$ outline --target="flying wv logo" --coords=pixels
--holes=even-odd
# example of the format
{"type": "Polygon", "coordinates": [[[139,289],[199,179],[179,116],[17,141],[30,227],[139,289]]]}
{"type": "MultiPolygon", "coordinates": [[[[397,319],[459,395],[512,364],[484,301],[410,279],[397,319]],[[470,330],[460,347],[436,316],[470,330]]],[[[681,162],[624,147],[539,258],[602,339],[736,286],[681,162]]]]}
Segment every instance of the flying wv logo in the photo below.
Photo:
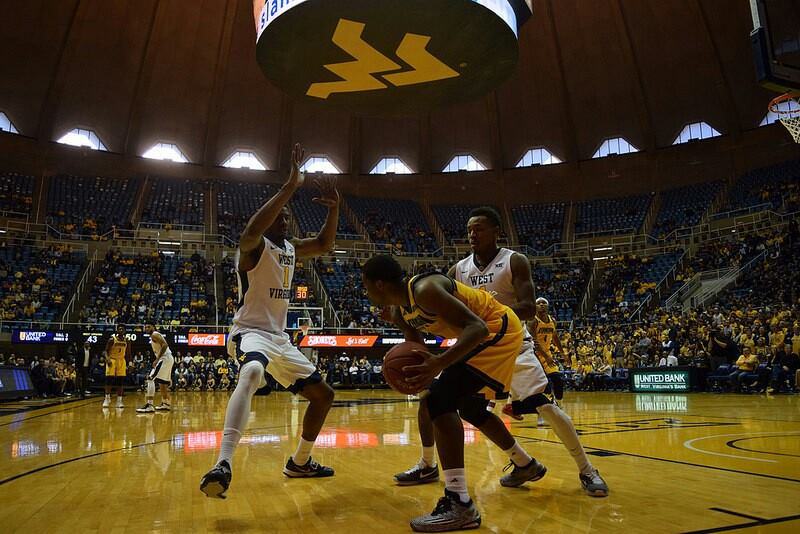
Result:
{"type": "MultiPolygon", "coordinates": [[[[340,19],[331,41],[353,57],[355,61],[324,65],[326,69],[341,77],[342,81],[311,83],[306,95],[326,100],[331,94],[386,89],[387,85],[373,75],[384,72],[402,70],[403,67],[384,55],[361,38],[365,24],[344,19],[340,19]]],[[[406,33],[396,51],[397,57],[411,67],[410,71],[382,75],[382,79],[397,87],[431,82],[459,76],[457,72],[427,51],[426,47],[431,38],[428,36],[406,33]]]]}

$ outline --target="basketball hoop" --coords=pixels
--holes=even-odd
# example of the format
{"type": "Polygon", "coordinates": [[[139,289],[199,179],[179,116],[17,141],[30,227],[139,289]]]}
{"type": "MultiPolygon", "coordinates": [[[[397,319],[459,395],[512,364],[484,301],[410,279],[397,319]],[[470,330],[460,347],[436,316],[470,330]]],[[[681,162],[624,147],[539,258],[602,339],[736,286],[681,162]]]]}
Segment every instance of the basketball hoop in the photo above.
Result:
{"type": "Polygon", "coordinates": [[[304,323],[299,326],[299,328],[303,335],[305,336],[307,335],[310,328],[310,324],[308,323],[304,323]]]}
{"type": "Polygon", "coordinates": [[[791,92],[780,96],[771,101],[769,107],[769,111],[777,115],[779,120],[789,132],[796,143],[800,143],[800,93],[795,92],[791,92]]]}

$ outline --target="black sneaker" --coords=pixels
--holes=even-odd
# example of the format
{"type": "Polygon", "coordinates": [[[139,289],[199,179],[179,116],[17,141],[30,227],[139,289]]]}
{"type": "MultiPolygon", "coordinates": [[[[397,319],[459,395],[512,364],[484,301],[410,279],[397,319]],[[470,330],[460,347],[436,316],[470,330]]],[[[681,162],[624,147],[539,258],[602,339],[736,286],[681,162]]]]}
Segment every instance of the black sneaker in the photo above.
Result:
{"type": "Polygon", "coordinates": [[[401,486],[408,486],[435,482],[439,480],[439,472],[438,467],[436,464],[422,468],[418,464],[403,472],[396,474],[393,478],[396,483],[401,486]]]}
{"type": "Polygon", "coordinates": [[[594,469],[588,474],[584,474],[580,475],[581,484],[587,495],[595,497],[604,497],[608,496],[609,490],[607,485],[603,478],[600,475],[598,469],[594,469]]]}
{"type": "Polygon", "coordinates": [[[322,466],[311,458],[302,466],[296,464],[291,456],[287,462],[283,470],[283,474],[290,478],[317,477],[329,477],[334,475],[334,470],[331,468],[326,466],[322,466]]]}
{"type": "Polygon", "coordinates": [[[225,494],[230,484],[232,476],[231,467],[227,460],[221,460],[214,468],[204,475],[201,481],[200,490],[208,497],[224,499],[227,496],[225,494]]]}
{"type": "Polygon", "coordinates": [[[532,459],[528,465],[520,467],[511,462],[503,469],[506,471],[513,466],[512,472],[500,478],[500,484],[505,487],[518,487],[526,482],[530,481],[534,482],[539,480],[545,476],[547,469],[544,465],[536,461],[536,459],[532,459]]]}
{"type": "Polygon", "coordinates": [[[440,498],[434,510],[430,514],[412,519],[410,525],[413,531],[420,532],[442,532],[456,530],[476,529],[481,525],[481,517],[472,500],[467,503],[462,503],[456,493],[445,490],[445,496],[440,498]]]}

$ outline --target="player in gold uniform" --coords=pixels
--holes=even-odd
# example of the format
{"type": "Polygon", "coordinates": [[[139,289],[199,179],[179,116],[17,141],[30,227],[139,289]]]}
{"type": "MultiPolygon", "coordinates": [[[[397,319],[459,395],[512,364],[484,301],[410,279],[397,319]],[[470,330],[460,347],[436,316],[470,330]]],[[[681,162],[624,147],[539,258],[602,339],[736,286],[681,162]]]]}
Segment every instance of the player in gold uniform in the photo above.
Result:
{"type": "Polygon", "coordinates": [[[434,426],[434,434],[445,481],[445,494],[431,514],[413,519],[410,524],[414,531],[437,532],[477,527],[482,520],[467,490],[464,462],[464,440],[462,418],[478,428],[507,454],[515,470],[501,479],[503,486],[518,486],[529,480],[537,480],[546,474],[546,468],[530,456],[517,442],[497,416],[487,410],[489,400],[505,395],[510,386],[516,360],[523,342],[524,328],[515,313],[486,292],[471,288],[443,274],[433,273],[405,279],[401,266],[390,256],[375,256],[366,262],[363,271],[363,282],[370,300],[374,305],[392,307],[391,318],[409,341],[423,342],[420,331],[457,339],[456,343],[439,356],[421,351],[425,359],[423,364],[406,367],[405,371],[418,373],[406,379],[409,383],[421,387],[430,385],[429,392],[423,399],[434,426]]]}
{"type": "Polygon", "coordinates": [[[111,393],[112,386],[117,388],[117,408],[124,408],[123,399],[123,385],[126,374],[126,362],[130,355],[130,344],[125,337],[125,329],[123,325],[118,325],[116,333],[111,336],[106,344],[105,397],[102,407],[107,409],[110,405],[111,393]]]}
{"type": "Polygon", "coordinates": [[[536,300],[536,315],[530,322],[532,335],[534,339],[535,353],[548,377],[554,398],[558,401],[563,400],[563,379],[558,365],[553,356],[551,347],[555,346],[558,353],[563,355],[563,349],[557,332],[555,319],[549,315],[549,303],[546,298],[541,297],[536,300]]]}

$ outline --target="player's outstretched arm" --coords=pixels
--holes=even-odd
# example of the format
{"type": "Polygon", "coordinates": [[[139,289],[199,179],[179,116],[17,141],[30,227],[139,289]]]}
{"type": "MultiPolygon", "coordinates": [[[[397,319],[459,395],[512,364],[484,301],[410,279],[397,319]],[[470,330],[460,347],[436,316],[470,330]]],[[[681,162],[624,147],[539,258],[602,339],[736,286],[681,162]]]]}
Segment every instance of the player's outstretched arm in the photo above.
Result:
{"type": "Polygon", "coordinates": [[[293,240],[296,256],[301,257],[312,257],[321,255],[331,251],[334,247],[336,233],[338,224],[340,196],[336,187],[335,177],[327,177],[314,181],[320,192],[319,196],[312,199],[312,201],[327,207],[328,211],[326,219],[319,233],[314,238],[300,239],[293,240]]]}
{"type": "Polygon", "coordinates": [[[304,151],[299,144],[294,144],[291,160],[291,170],[287,181],[276,194],[272,197],[251,217],[240,236],[239,248],[243,254],[257,249],[263,245],[263,234],[275,221],[283,208],[297,189],[302,185],[304,179],[303,174],[298,170],[304,154],[304,151]]]}

